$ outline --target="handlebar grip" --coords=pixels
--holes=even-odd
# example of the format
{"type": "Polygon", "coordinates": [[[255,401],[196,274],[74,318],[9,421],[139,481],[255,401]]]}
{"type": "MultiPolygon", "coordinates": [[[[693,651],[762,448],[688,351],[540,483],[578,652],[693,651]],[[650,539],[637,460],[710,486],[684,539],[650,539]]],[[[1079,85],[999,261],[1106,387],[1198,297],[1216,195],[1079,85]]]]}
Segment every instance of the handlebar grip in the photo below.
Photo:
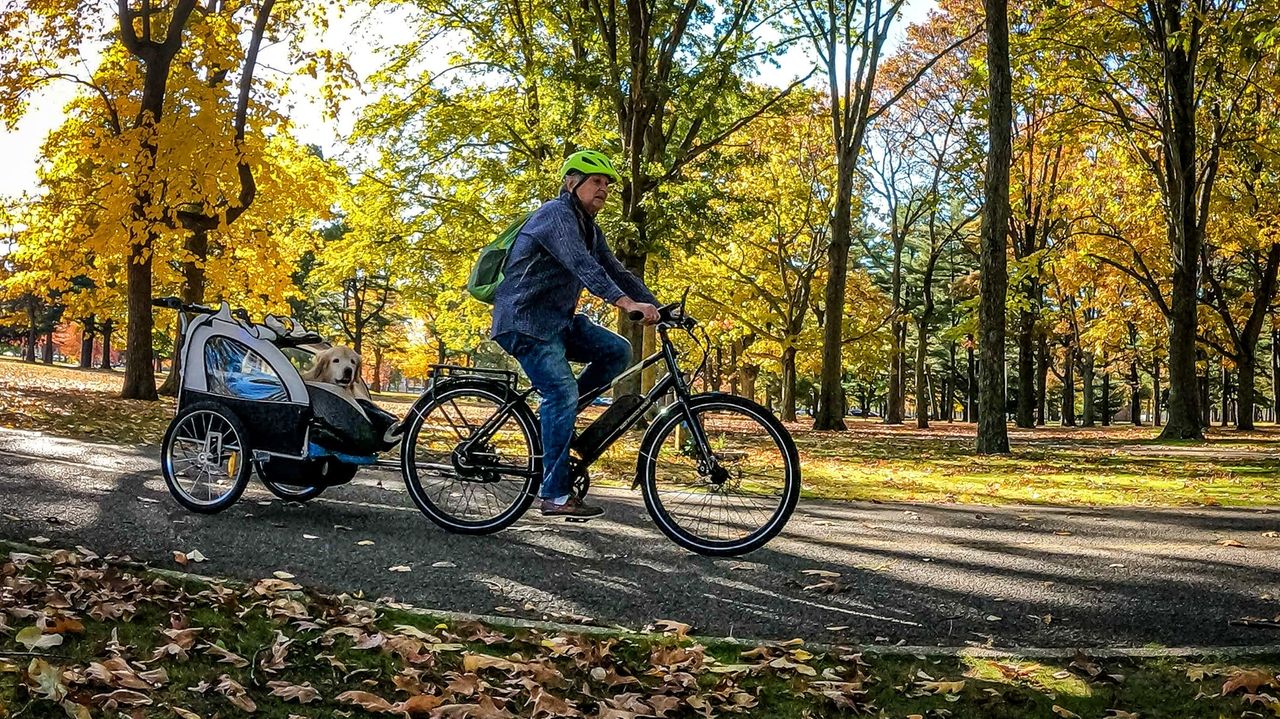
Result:
{"type": "Polygon", "coordinates": [[[181,299],[171,296],[169,297],[152,298],[152,305],[156,307],[178,310],[182,308],[181,299]]]}

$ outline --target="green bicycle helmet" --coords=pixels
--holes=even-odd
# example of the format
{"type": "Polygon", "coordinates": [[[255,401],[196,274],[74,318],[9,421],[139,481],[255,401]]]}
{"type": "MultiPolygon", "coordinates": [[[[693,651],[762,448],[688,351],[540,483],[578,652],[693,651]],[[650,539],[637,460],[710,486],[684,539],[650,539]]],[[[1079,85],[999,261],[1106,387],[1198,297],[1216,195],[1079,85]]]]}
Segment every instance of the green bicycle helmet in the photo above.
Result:
{"type": "Polygon", "coordinates": [[[581,150],[570,155],[561,166],[560,175],[562,180],[571,173],[577,173],[585,175],[599,174],[607,176],[614,182],[621,182],[621,177],[607,156],[597,150],[581,150]]]}

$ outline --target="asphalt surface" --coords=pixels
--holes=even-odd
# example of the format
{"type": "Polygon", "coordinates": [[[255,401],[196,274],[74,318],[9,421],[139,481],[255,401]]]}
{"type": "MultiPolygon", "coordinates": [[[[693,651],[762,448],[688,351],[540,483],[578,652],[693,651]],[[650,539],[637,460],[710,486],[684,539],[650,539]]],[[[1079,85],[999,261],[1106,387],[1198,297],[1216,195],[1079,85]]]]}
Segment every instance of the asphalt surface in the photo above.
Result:
{"type": "Polygon", "coordinates": [[[218,515],[189,514],[170,498],[158,469],[157,448],[90,444],[28,432],[0,429],[0,537],[23,542],[45,536],[49,546],[83,545],[178,570],[171,552],[199,550],[208,560],[186,568],[201,574],[257,579],[280,569],[319,589],[397,600],[425,608],[641,628],[661,618],[686,622],[699,634],[746,638],[924,645],[1018,647],[1240,646],[1280,643],[1280,629],[1238,624],[1244,617],[1275,619],[1280,611],[1280,511],[1207,508],[1183,510],[901,505],[803,500],[784,533],[765,548],[740,559],[710,559],[688,553],[667,540],[648,519],[639,493],[604,489],[592,495],[609,510],[605,518],[581,525],[543,519],[534,513],[506,532],[486,537],[455,536],[438,528],[415,509],[395,472],[362,470],[353,484],[332,488],[306,505],[279,501],[254,480],[240,502],[218,515]],[[831,593],[809,588],[822,580],[805,569],[839,573],[831,593]]]}

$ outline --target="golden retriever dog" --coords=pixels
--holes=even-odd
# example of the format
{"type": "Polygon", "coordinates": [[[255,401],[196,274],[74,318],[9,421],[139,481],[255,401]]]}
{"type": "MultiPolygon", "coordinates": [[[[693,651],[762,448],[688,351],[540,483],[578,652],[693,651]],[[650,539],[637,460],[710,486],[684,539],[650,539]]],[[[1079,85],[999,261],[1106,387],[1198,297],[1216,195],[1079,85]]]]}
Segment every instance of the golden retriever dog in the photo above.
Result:
{"type": "Polygon", "coordinates": [[[301,374],[304,380],[323,382],[333,384],[349,392],[353,398],[371,400],[371,396],[361,376],[361,356],[351,349],[343,346],[333,346],[318,353],[310,369],[301,374]]]}

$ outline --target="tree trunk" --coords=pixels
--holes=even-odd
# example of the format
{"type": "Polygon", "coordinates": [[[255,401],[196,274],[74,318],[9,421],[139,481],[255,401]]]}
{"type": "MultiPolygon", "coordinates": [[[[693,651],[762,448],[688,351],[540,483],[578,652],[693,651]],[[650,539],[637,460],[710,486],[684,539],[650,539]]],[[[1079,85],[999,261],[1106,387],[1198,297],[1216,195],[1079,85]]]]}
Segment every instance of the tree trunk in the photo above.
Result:
{"type": "Polygon", "coordinates": [[[1035,349],[1035,314],[1030,311],[1022,311],[1019,318],[1018,345],[1018,395],[1016,403],[1016,425],[1021,428],[1032,428],[1035,424],[1035,408],[1036,404],[1034,355],[1035,349]]]}
{"type": "Polygon", "coordinates": [[[781,388],[781,420],[791,422],[796,421],[796,356],[797,352],[795,346],[788,346],[782,353],[780,364],[781,388]]]}
{"type": "Polygon", "coordinates": [[[956,365],[956,342],[953,340],[949,342],[948,353],[949,365],[947,381],[944,385],[944,410],[946,413],[946,421],[953,422],[955,418],[955,386],[958,379],[958,373],[956,365]]]}
{"type": "Polygon", "coordinates": [[[1242,357],[1242,361],[1238,365],[1238,381],[1236,429],[1249,431],[1255,429],[1254,414],[1255,397],[1256,355],[1256,347],[1242,357]]]}
{"type": "Polygon", "coordinates": [[[744,365],[741,367],[742,379],[742,396],[755,402],[756,392],[756,381],[759,371],[759,367],[751,365],[744,365]]]}
{"type": "Polygon", "coordinates": [[[1230,377],[1230,373],[1225,358],[1220,357],[1219,362],[1220,367],[1221,389],[1221,407],[1220,426],[1225,427],[1230,423],[1230,396],[1231,392],[1230,377]]]}
{"type": "Polygon", "coordinates": [[[51,327],[45,333],[44,337],[45,341],[42,350],[42,362],[47,365],[53,364],[54,358],[54,331],[51,327]]]}
{"type": "Polygon", "coordinates": [[[369,388],[371,392],[382,392],[383,388],[381,382],[381,378],[383,366],[383,359],[384,351],[380,344],[373,347],[374,363],[371,382],[369,382],[369,388]]]}
{"type": "Polygon", "coordinates": [[[1272,399],[1273,421],[1280,423],[1280,329],[1273,329],[1271,334],[1272,342],[1271,346],[1272,352],[1271,356],[1272,362],[1272,399]]]}
{"type": "Polygon", "coordinates": [[[1140,377],[1136,358],[1131,362],[1130,373],[1130,385],[1131,397],[1130,406],[1131,420],[1134,426],[1142,426],[1141,412],[1142,410],[1140,377]]]}
{"type": "Polygon", "coordinates": [[[1093,427],[1095,423],[1094,382],[1095,377],[1094,366],[1094,360],[1091,354],[1086,353],[1082,360],[1083,402],[1083,416],[1082,427],[1093,427]]]}
{"type": "Polygon", "coordinates": [[[1062,417],[1061,422],[1062,426],[1076,426],[1075,400],[1075,382],[1074,373],[1076,352],[1073,347],[1068,346],[1066,358],[1064,364],[1063,394],[1062,403],[1062,417]]]}
{"type": "Polygon", "coordinates": [[[970,334],[968,345],[966,349],[967,359],[967,382],[965,392],[965,404],[963,410],[964,422],[969,423],[976,422],[977,411],[976,382],[976,360],[972,336],[970,334]]]}
{"type": "Polygon", "coordinates": [[[114,320],[108,319],[101,325],[101,343],[102,355],[100,368],[106,370],[112,369],[111,352],[112,333],[114,328],[114,320]]]}
{"type": "Polygon", "coordinates": [[[917,421],[917,427],[921,429],[927,429],[929,425],[930,394],[926,379],[928,374],[927,370],[928,312],[922,312],[920,317],[917,321],[917,344],[915,362],[917,421]]]}
{"type": "Polygon", "coordinates": [[[79,367],[82,369],[88,369],[92,368],[95,332],[95,317],[91,315],[83,320],[81,347],[80,348],[79,367]]]}
{"type": "Polygon", "coordinates": [[[1051,357],[1048,348],[1048,337],[1042,334],[1038,337],[1037,346],[1036,411],[1036,426],[1042,426],[1046,425],[1047,399],[1047,381],[1050,368],[1051,357]]]}
{"type": "Polygon", "coordinates": [[[27,312],[28,324],[26,345],[24,349],[24,361],[30,363],[36,363],[36,348],[38,343],[39,333],[37,323],[36,304],[34,299],[29,299],[27,303],[27,312]]]}
{"type": "Polygon", "coordinates": [[[814,428],[821,430],[846,430],[843,414],[843,320],[851,235],[853,179],[857,153],[846,147],[838,147],[837,152],[837,183],[834,210],[831,221],[831,241],[827,249],[829,274],[824,293],[822,364],[820,375],[819,406],[814,418],[814,428]]]}
{"type": "Polygon", "coordinates": [[[1110,378],[1109,371],[1103,371],[1102,376],[1102,427],[1110,426],[1111,422],[1112,412],[1110,402],[1110,378]]]}
{"type": "Polygon", "coordinates": [[[1209,371],[1207,365],[1205,374],[1198,377],[1199,387],[1199,401],[1198,405],[1201,414],[1200,419],[1202,429],[1211,426],[1211,393],[1209,371]]]}
{"type": "Polygon", "coordinates": [[[1160,435],[1160,439],[1204,439],[1204,433],[1200,423],[1197,398],[1195,356],[1197,337],[1197,309],[1202,238],[1196,185],[1203,174],[1197,162],[1195,59],[1184,40],[1173,39],[1183,37],[1180,3],[1163,2],[1164,9],[1173,11],[1164,20],[1165,29],[1174,31],[1166,36],[1163,61],[1169,117],[1164,139],[1164,172],[1167,178],[1169,214],[1168,240],[1173,251],[1173,271],[1170,313],[1169,376],[1170,393],[1167,424],[1160,435]]]}
{"type": "Polygon", "coordinates": [[[1162,412],[1162,394],[1160,380],[1160,360],[1158,356],[1153,356],[1153,371],[1152,375],[1153,381],[1152,420],[1154,426],[1159,427],[1162,423],[1161,410],[1162,412]]]}
{"type": "Polygon", "coordinates": [[[735,339],[730,344],[730,394],[739,395],[740,385],[739,340],[735,339]]]}
{"type": "Polygon", "coordinates": [[[988,119],[989,148],[984,183],[984,208],[981,223],[981,281],[979,318],[981,355],[977,439],[977,451],[981,454],[1009,453],[1009,445],[1006,418],[1006,396],[1004,380],[1006,317],[1007,263],[1006,252],[1010,210],[1009,201],[1009,182],[1011,158],[1011,127],[1012,119],[1007,0],[984,0],[987,47],[988,85],[989,90],[988,119]]]}
{"type": "Polygon", "coordinates": [[[892,324],[892,341],[890,353],[889,376],[887,395],[887,408],[884,418],[884,424],[903,424],[905,412],[905,345],[906,323],[896,319],[892,324]]]}

